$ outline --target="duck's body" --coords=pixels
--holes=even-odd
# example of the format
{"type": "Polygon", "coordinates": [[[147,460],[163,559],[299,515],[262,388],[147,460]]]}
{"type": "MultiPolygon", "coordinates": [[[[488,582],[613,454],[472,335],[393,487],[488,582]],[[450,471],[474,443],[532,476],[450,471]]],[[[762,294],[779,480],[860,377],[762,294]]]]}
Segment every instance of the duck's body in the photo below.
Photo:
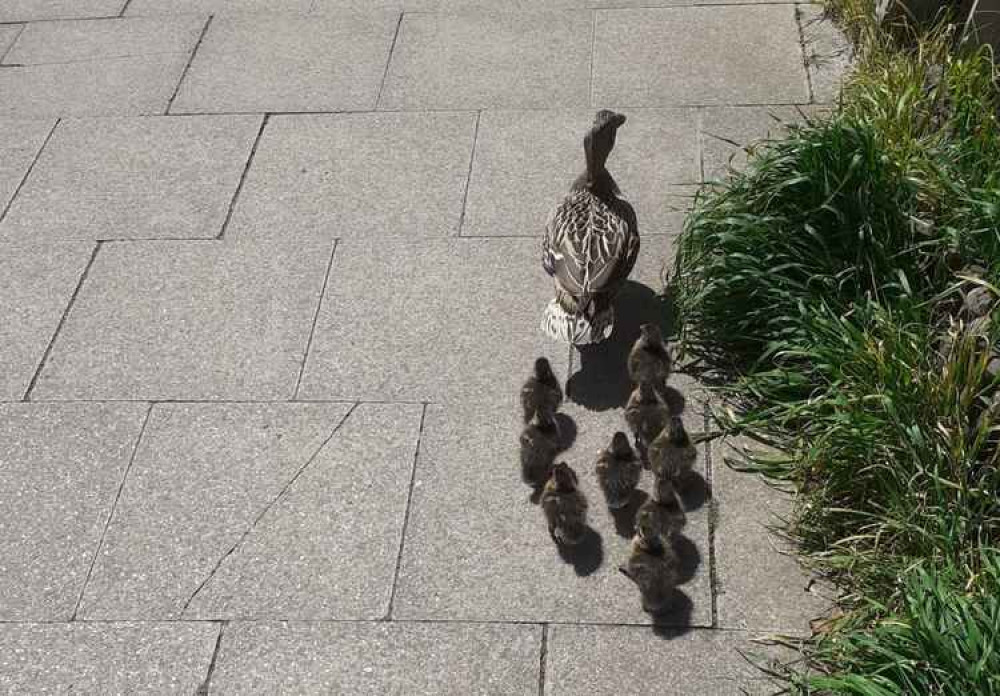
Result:
{"type": "Polygon", "coordinates": [[[561,387],[552,370],[550,362],[545,357],[541,357],[536,360],[532,374],[522,387],[520,395],[523,413],[524,422],[528,423],[537,412],[544,418],[550,418],[554,416],[562,402],[563,396],[561,387]]]}
{"type": "Polygon", "coordinates": [[[629,444],[625,433],[617,432],[613,437],[611,445],[600,453],[596,465],[596,471],[599,484],[604,493],[608,507],[614,510],[627,506],[640,481],[642,465],[629,444]]]}
{"type": "Polygon", "coordinates": [[[679,416],[672,416],[668,425],[650,445],[648,451],[648,457],[651,469],[656,476],[666,479],[676,485],[682,485],[692,472],[694,464],[697,458],[697,448],[692,442],[679,416]]]}
{"type": "Polygon", "coordinates": [[[586,516],[588,506],[585,498],[578,487],[578,479],[574,471],[565,463],[560,463],[553,468],[551,476],[543,490],[540,503],[547,522],[550,536],[560,546],[574,546],[582,541],[587,529],[586,516]]]}
{"type": "Polygon", "coordinates": [[[625,419],[635,439],[636,449],[648,469],[647,451],[649,446],[666,427],[670,417],[669,410],[659,397],[652,383],[644,381],[632,392],[625,408],[625,419]]]}
{"type": "Polygon", "coordinates": [[[670,481],[666,479],[657,478],[654,489],[653,497],[646,501],[637,512],[635,527],[644,538],[659,538],[662,543],[669,544],[672,538],[682,530],[686,523],[686,516],[683,508],[670,481]]]}
{"type": "Polygon", "coordinates": [[[635,384],[651,383],[661,393],[671,373],[671,357],[659,327],[654,324],[645,324],[640,327],[640,335],[629,354],[627,364],[629,375],[635,384]]]}
{"type": "Polygon", "coordinates": [[[648,538],[640,534],[634,539],[630,555],[625,564],[619,567],[620,571],[636,584],[640,592],[644,611],[655,614],[661,612],[670,607],[679,576],[679,560],[672,547],[662,542],[658,537],[648,538]]]}
{"type": "Polygon", "coordinates": [[[573,184],[570,192],[554,212],[547,225],[543,241],[543,268],[554,280],[556,295],[544,312],[542,328],[550,337],[578,345],[602,342],[612,334],[614,322],[613,300],[634,267],[639,249],[639,234],[634,210],[620,195],[617,185],[605,166],[615,141],[615,133],[625,120],[624,116],[605,110],[599,112],[584,142],[587,170],[573,184]]]}
{"type": "Polygon", "coordinates": [[[558,432],[554,421],[537,411],[520,434],[520,452],[522,481],[535,488],[541,488],[547,481],[551,473],[555,457],[559,450],[558,443],[558,432]]]}

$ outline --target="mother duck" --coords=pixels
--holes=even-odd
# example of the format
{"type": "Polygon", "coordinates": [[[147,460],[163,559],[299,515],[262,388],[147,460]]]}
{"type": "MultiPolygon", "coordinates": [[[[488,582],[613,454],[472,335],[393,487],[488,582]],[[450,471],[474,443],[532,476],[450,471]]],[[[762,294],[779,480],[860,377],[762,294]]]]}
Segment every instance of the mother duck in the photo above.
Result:
{"type": "Polygon", "coordinates": [[[548,221],[543,242],[543,268],[554,280],[556,295],[543,312],[542,330],[550,337],[577,345],[600,343],[612,334],[614,323],[613,300],[634,267],[640,246],[636,217],[632,206],[622,198],[616,183],[606,168],[606,162],[614,146],[617,130],[626,120],[626,116],[607,110],[600,110],[584,140],[586,171],[576,179],[567,195],[548,221]]]}

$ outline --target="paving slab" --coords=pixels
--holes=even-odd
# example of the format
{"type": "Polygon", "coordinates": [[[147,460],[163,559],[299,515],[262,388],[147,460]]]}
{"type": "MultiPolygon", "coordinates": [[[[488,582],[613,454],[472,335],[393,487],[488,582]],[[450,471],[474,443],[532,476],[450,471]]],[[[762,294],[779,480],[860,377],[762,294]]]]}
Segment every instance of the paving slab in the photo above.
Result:
{"type": "Polygon", "coordinates": [[[372,400],[460,401],[517,403],[517,390],[537,356],[547,355],[565,372],[566,348],[540,333],[541,312],[552,295],[552,283],[541,268],[539,239],[411,239],[394,238],[374,241],[349,239],[339,242],[327,291],[322,302],[298,397],[310,399],[362,398],[372,400]]]}
{"type": "Polygon", "coordinates": [[[207,18],[194,16],[182,16],[174,18],[133,18],[75,21],[40,22],[28,24],[5,59],[5,63],[28,66],[55,63],[74,63],[146,55],[173,53],[188,53],[193,49],[207,18]]]}
{"type": "Polygon", "coordinates": [[[132,0],[127,7],[126,16],[133,16],[188,13],[221,15],[234,13],[305,14],[310,10],[314,0],[132,0]]]}
{"type": "Polygon", "coordinates": [[[0,227],[0,238],[28,240],[214,238],[219,234],[260,126],[261,116],[194,116],[181,118],[171,117],[72,120],[61,122],[0,227]]]}
{"type": "Polygon", "coordinates": [[[22,25],[0,25],[0,63],[6,53],[11,47],[24,28],[22,25]]]}
{"type": "Polygon", "coordinates": [[[12,22],[57,19],[101,17],[111,17],[119,15],[127,0],[5,0],[0,9],[0,22],[12,22]]]}
{"type": "Polygon", "coordinates": [[[240,195],[227,234],[256,239],[292,234],[323,239],[362,237],[370,240],[388,236],[424,237],[457,234],[474,138],[476,114],[462,113],[351,114],[275,116],[267,124],[240,195]]]}
{"type": "Polygon", "coordinates": [[[806,103],[809,96],[794,5],[760,5],[606,10],[597,12],[593,62],[593,101],[600,104],[616,104],[622,107],[706,104],[745,104],[806,103]]]}
{"type": "Polygon", "coordinates": [[[6,209],[55,124],[55,120],[0,120],[0,213],[6,209]]]}
{"type": "Polygon", "coordinates": [[[824,8],[820,5],[803,4],[796,6],[802,33],[805,58],[809,73],[812,96],[812,101],[823,104],[830,104],[836,102],[843,79],[849,72],[852,60],[852,44],[831,19],[825,15],[824,8]]]}
{"type": "Polygon", "coordinates": [[[361,623],[234,623],[226,628],[212,680],[212,693],[222,696],[255,693],[307,695],[333,693],[378,696],[406,696],[412,694],[433,694],[443,696],[520,696],[537,692],[541,631],[539,626],[517,625],[361,623]]]}
{"type": "Polygon", "coordinates": [[[718,505],[716,544],[719,625],[723,627],[806,636],[810,635],[810,622],[827,612],[831,606],[828,590],[811,578],[794,557],[792,544],[769,529],[782,527],[792,514],[791,495],[768,484],[757,474],[735,471],[726,464],[726,459],[742,460],[739,451],[731,446],[744,447],[753,443],[739,439],[734,442],[713,447],[713,477],[718,505]]]}
{"type": "Polygon", "coordinates": [[[207,241],[160,241],[104,243],[96,258],[40,376],[33,397],[39,399],[209,399],[251,400],[288,399],[293,395],[332,253],[332,244],[300,239],[264,244],[229,244],[207,241]]]}
{"type": "MultiPolygon", "coordinates": [[[[147,409],[146,404],[0,404],[0,490],[4,490],[4,504],[0,508],[0,621],[68,621],[73,614],[117,492],[139,434],[147,409]]],[[[8,651],[0,649],[0,665],[8,651]]]]}
{"type": "Polygon", "coordinates": [[[131,471],[80,608],[80,616],[89,619],[178,619],[186,602],[219,561],[326,441],[350,410],[350,404],[160,404],[154,407],[131,471]]]}
{"type": "Polygon", "coordinates": [[[701,110],[700,133],[705,181],[720,180],[732,170],[740,170],[745,166],[748,148],[752,148],[755,143],[771,138],[780,138],[786,133],[788,124],[800,123],[816,113],[816,107],[806,106],[732,107],[714,107],[701,110]]]}
{"type": "Polygon", "coordinates": [[[92,244],[42,245],[15,245],[0,242],[0,400],[20,400],[24,395],[80,279],[93,251],[92,244]]]}
{"type": "MultiPolygon", "coordinates": [[[[480,122],[462,232],[466,236],[541,236],[546,220],[585,167],[582,141],[594,118],[593,109],[566,111],[484,111],[480,122]]],[[[625,110],[628,120],[619,132],[615,149],[607,165],[622,191],[636,209],[640,232],[671,233],[679,230],[684,216],[670,205],[670,196],[679,184],[689,184],[699,179],[697,113],[690,109],[640,110],[625,110]]]]}
{"type": "Polygon", "coordinates": [[[0,626],[0,690],[9,694],[87,693],[92,694],[192,694],[200,687],[208,672],[220,627],[207,623],[175,623],[165,624],[28,624],[0,626]]]}
{"type": "MultiPolygon", "coordinates": [[[[665,7],[718,4],[733,4],[733,0],[508,0],[503,5],[503,12],[519,12],[575,8],[580,9],[595,9],[665,7]]],[[[495,10],[497,6],[496,0],[400,0],[407,11],[446,12],[461,12],[473,10],[495,10]]],[[[773,4],[776,0],[740,0],[740,4],[768,3],[773,4]]],[[[317,4],[325,2],[341,3],[345,0],[317,0],[317,4]]],[[[795,2],[795,0],[778,0],[782,2],[795,2]]]]}
{"type": "Polygon", "coordinates": [[[228,556],[190,605],[184,616],[265,619],[382,619],[388,614],[422,416],[421,405],[360,404],[302,475],[259,521],[245,541],[228,556]]]}
{"type": "Polygon", "coordinates": [[[379,104],[382,109],[513,108],[583,106],[588,100],[593,19],[591,12],[535,12],[529,13],[405,14],[402,21],[379,104]]]}
{"type": "Polygon", "coordinates": [[[545,696],[570,696],[580,694],[591,696],[612,696],[624,693],[636,696],[727,696],[739,694],[771,695],[781,687],[745,659],[741,651],[757,663],[767,664],[775,657],[780,660],[787,653],[749,642],[749,636],[739,632],[700,630],[679,634],[664,631],[659,635],[648,629],[632,627],[571,626],[557,625],[548,629],[545,696]]]}
{"type": "Polygon", "coordinates": [[[199,112],[223,112],[370,110],[374,108],[399,19],[398,13],[370,12],[312,16],[274,15],[243,15],[219,16],[213,20],[200,46],[171,109],[172,113],[199,112]]]}

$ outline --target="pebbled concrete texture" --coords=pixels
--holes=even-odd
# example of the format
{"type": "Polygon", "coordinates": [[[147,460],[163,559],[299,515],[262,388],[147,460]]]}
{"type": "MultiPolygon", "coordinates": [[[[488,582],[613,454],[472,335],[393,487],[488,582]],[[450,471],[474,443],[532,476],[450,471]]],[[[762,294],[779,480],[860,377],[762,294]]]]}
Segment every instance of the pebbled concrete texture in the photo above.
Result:
{"type": "Polygon", "coordinates": [[[0,404],[0,485],[5,503],[0,508],[0,621],[67,621],[73,616],[147,411],[146,404],[0,404]]]}
{"type": "Polygon", "coordinates": [[[62,121],[0,227],[0,238],[24,240],[215,238],[220,232],[261,123],[261,116],[201,116],[180,119],[167,117],[62,121]]]}
{"type": "Polygon", "coordinates": [[[117,16],[125,5],[126,0],[6,0],[0,10],[0,22],[21,22],[39,20],[64,19],[95,17],[110,17],[117,16]]]}
{"type": "Polygon", "coordinates": [[[152,624],[118,623],[84,624],[0,624],[0,689],[9,694],[91,693],[114,694],[137,693],[163,695],[195,692],[206,679],[220,627],[210,623],[170,623],[152,624]]]}

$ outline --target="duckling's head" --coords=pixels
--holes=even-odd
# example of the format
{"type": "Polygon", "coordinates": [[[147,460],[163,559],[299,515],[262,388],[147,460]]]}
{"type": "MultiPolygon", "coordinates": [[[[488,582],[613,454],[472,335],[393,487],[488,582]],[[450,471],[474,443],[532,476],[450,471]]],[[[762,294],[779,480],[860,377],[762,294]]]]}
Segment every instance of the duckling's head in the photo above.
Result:
{"type": "Polygon", "coordinates": [[[637,525],[636,534],[633,540],[633,550],[649,553],[655,555],[661,555],[665,551],[661,537],[657,531],[649,528],[648,524],[644,524],[641,522],[637,525]]]}
{"type": "Polygon", "coordinates": [[[670,479],[658,475],[655,479],[653,495],[654,499],[661,504],[676,504],[676,496],[674,486],[670,479]]]}
{"type": "Polygon", "coordinates": [[[555,376],[550,363],[546,357],[540,357],[536,359],[534,366],[534,374],[537,379],[544,383],[555,382],[555,376]]]}
{"type": "Polygon", "coordinates": [[[673,444],[685,446],[690,443],[690,439],[680,416],[674,415],[670,418],[669,427],[669,439],[673,444]]]}
{"type": "Polygon", "coordinates": [[[659,325],[652,323],[647,323],[640,326],[641,340],[648,345],[663,345],[663,338],[659,325]]]}
{"type": "Polygon", "coordinates": [[[577,476],[571,467],[566,462],[560,462],[553,468],[551,476],[551,481],[557,491],[568,493],[576,490],[578,481],[577,476]]]}
{"type": "Polygon", "coordinates": [[[618,431],[613,436],[610,449],[613,455],[618,459],[631,459],[634,455],[632,448],[629,442],[628,438],[624,432],[618,431]]]}

